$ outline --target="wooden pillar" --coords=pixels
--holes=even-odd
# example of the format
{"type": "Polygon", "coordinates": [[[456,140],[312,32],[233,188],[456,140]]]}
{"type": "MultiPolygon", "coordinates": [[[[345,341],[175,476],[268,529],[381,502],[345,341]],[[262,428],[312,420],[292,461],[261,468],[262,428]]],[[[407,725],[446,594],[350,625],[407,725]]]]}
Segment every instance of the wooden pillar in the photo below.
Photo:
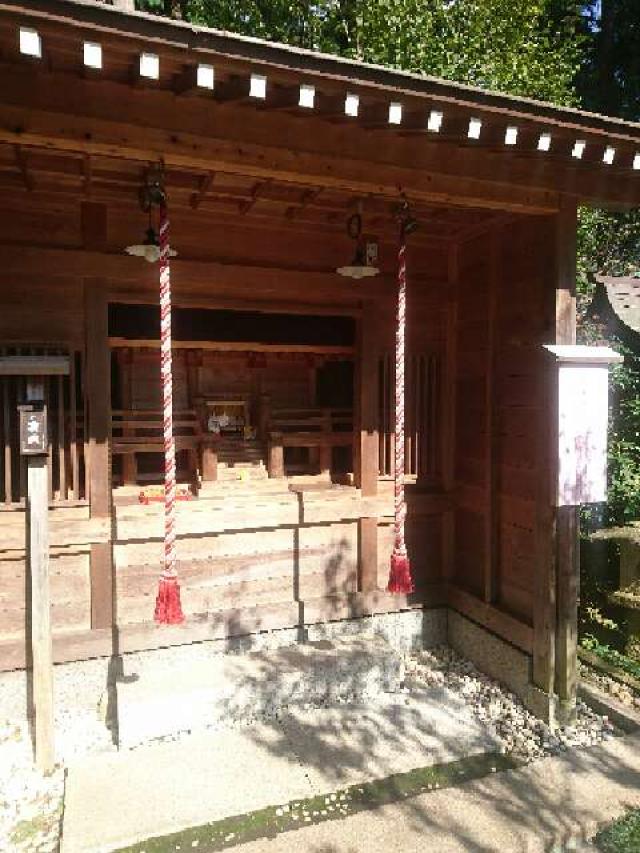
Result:
{"type": "Polygon", "coordinates": [[[358,463],[356,471],[356,485],[361,489],[363,496],[377,495],[379,460],[378,418],[378,345],[376,338],[374,306],[370,303],[364,308],[359,325],[359,355],[357,391],[359,398],[357,408],[359,419],[359,444],[358,463]]]}
{"type": "Polygon", "coordinates": [[[496,374],[497,323],[500,267],[501,232],[497,229],[491,232],[489,240],[490,267],[487,324],[487,354],[485,388],[485,415],[484,482],[485,486],[484,545],[484,601],[493,604],[498,598],[498,520],[497,421],[498,416],[496,374]]]}
{"type": "MultiPolygon", "coordinates": [[[[576,538],[578,528],[577,507],[555,508],[558,472],[558,377],[556,365],[540,354],[542,377],[542,422],[539,429],[540,443],[537,456],[539,473],[536,528],[538,549],[533,605],[534,646],[533,651],[533,683],[551,698],[556,691],[570,705],[574,703],[577,678],[576,650],[579,560],[576,538]]],[[[549,343],[571,344],[576,342],[576,254],[577,208],[575,200],[565,199],[553,221],[554,265],[550,301],[549,343]]]]}
{"type": "MultiPolygon", "coordinates": [[[[132,385],[133,363],[133,350],[130,348],[123,348],[117,351],[118,364],[120,372],[121,394],[122,410],[129,411],[133,408],[132,385]]],[[[137,481],[137,462],[135,453],[126,453],[122,455],[122,469],[123,483],[126,485],[134,485],[137,481]]],[[[123,428],[123,436],[131,435],[131,430],[123,428]]]]}
{"type": "Polygon", "coordinates": [[[282,478],[285,476],[284,465],[284,451],[281,433],[271,432],[268,443],[268,476],[271,478],[282,478]]]}
{"type": "MultiPolygon", "coordinates": [[[[378,367],[379,353],[376,335],[374,305],[369,303],[364,307],[359,324],[359,336],[357,382],[356,386],[358,396],[356,411],[358,416],[355,425],[359,434],[356,458],[356,485],[360,488],[363,498],[373,497],[377,494],[379,465],[378,409],[378,367]]],[[[360,518],[359,529],[359,587],[362,592],[371,591],[377,589],[378,561],[378,527],[377,514],[360,518]]]]}
{"type": "Polygon", "coordinates": [[[442,430],[441,434],[443,485],[450,503],[443,517],[443,576],[446,581],[453,579],[455,564],[455,507],[454,498],[455,476],[456,426],[457,396],[457,360],[459,264],[460,247],[456,244],[449,246],[448,261],[448,285],[446,343],[442,390],[442,430]]]}
{"type": "MultiPolygon", "coordinates": [[[[85,438],[89,454],[88,485],[91,517],[111,516],[110,422],[111,412],[111,371],[108,335],[108,280],[100,278],[84,280],[85,334],[85,376],[87,413],[85,438]]],[[[113,623],[113,572],[111,543],[98,543],[91,546],[90,565],[91,600],[91,628],[110,627],[113,623]]],[[[105,251],[107,247],[107,210],[105,205],[97,202],[83,202],[81,208],[81,223],[84,248],[96,251],[105,251]]]]}
{"type": "MultiPolygon", "coordinates": [[[[46,455],[27,457],[27,480],[28,510],[27,514],[31,607],[31,644],[33,683],[33,700],[36,764],[41,771],[47,773],[52,772],[55,762],[53,690],[53,662],[51,624],[50,618],[51,604],[49,577],[49,546],[48,523],[49,492],[48,459],[46,455]]],[[[32,401],[44,401],[44,384],[42,378],[27,383],[27,400],[32,401]]]]}
{"type": "MultiPolygon", "coordinates": [[[[89,488],[91,517],[110,516],[111,510],[110,432],[110,391],[111,385],[110,354],[108,340],[108,305],[107,282],[102,279],[86,279],[85,284],[86,365],[86,391],[88,399],[88,418],[87,431],[89,455],[89,488]]],[[[110,627],[113,621],[112,554],[110,543],[96,543],[91,546],[90,569],[91,593],[91,626],[95,628],[110,627]]]]}
{"type": "Polygon", "coordinates": [[[555,688],[560,700],[571,704],[575,702],[577,695],[578,603],[579,587],[579,509],[573,506],[565,506],[556,508],[557,605],[556,668],[555,688]]]}

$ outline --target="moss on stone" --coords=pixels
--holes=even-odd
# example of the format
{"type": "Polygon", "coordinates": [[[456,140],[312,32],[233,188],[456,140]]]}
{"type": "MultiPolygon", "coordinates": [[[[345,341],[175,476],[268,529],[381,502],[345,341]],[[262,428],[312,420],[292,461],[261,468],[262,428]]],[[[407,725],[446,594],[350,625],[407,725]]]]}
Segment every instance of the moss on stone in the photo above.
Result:
{"type": "Polygon", "coordinates": [[[272,806],[242,815],[232,817],[169,835],[148,840],[123,849],[119,853],[172,853],[177,850],[197,849],[201,853],[213,853],[260,838],[270,837],[329,820],[338,820],[360,812],[441,789],[455,786],[491,774],[519,766],[513,758],[495,753],[489,753],[464,758],[457,761],[417,769],[305,799],[297,799],[280,806],[272,806]]]}

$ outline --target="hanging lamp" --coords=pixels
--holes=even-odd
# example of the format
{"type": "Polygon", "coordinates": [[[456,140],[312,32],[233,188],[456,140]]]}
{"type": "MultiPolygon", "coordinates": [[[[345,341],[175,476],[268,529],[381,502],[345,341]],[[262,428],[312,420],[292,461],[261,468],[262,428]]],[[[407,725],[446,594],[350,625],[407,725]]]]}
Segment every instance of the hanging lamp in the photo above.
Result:
{"type": "MultiPolygon", "coordinates": [[[[152,223],[152,207],[148,205],[149,221],[144,240],[140,243],[127,246],[124,251],[130,255],[143,258],[150,263],[157,263],[160,259],[160,244],[158,234],[152,223]]],[[[176,257],[178,253],[174,250],[169,248],[169,257],[176,257]]]]}
{"type": "Polygon", "coordinates": [[[339,275],[357,280],[368,277],[373,277],[379,273],[379,269],[368,262],[366,248],[361,239],[362,229],[362,206],[359,202],[357,213],[351,215],[347,221],[347,232],[356,244],[354,257],[350,264],[344,266],[338,267],[336,271],[339,275]]]}

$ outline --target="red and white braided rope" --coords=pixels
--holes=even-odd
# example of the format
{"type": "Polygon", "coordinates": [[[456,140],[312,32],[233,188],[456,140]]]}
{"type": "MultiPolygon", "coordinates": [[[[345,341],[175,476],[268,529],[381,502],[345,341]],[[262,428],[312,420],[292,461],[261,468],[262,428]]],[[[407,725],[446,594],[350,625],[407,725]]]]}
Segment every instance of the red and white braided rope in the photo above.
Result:
{"type": "Polygon", "coordinates": [[[161,326],[161,370],[163,405],[164,488],[165,527],[164,544],[164,565],[163,578],[176,578],[176,473],[175,444],[173,432],[172,348],[171,319],[171,304],[169,225],[166,203],[160,205],[159,241],[160,253],[160,304],[161,326]]]}
{"type": "Polygon", "coordinates": [[[406,508],[404,484],[405,458],[405,338],[406,316],[406,282],[405,241],[403,236],[400,244],[398,258],[398,286],[395,363],[396,374],[395,379],[395,455],[394,488],[395,505],[394,520],[394,553],[406,556],[405,533],[406,508]]]}

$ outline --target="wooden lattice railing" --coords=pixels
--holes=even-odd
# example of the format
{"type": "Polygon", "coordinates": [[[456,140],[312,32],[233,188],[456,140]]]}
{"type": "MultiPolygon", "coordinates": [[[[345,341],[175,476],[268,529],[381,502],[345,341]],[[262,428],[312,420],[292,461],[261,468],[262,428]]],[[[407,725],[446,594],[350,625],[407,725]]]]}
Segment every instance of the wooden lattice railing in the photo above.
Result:
{"type": "MultiPolygon", "coordinates": [[[[408,356],[406,366],[406,380],[405,471],[407,475],[419,477],[424,481],[438,481],[440,473],[440,431],[439,417],[441,388],[439,362],[436,355],[427,353],[408,356]]],[[[394,451],[395,367],[391,353],[386,353],[379,359],[378,384],[379,475],[384,476],[394,476],[394,451]]]]}

